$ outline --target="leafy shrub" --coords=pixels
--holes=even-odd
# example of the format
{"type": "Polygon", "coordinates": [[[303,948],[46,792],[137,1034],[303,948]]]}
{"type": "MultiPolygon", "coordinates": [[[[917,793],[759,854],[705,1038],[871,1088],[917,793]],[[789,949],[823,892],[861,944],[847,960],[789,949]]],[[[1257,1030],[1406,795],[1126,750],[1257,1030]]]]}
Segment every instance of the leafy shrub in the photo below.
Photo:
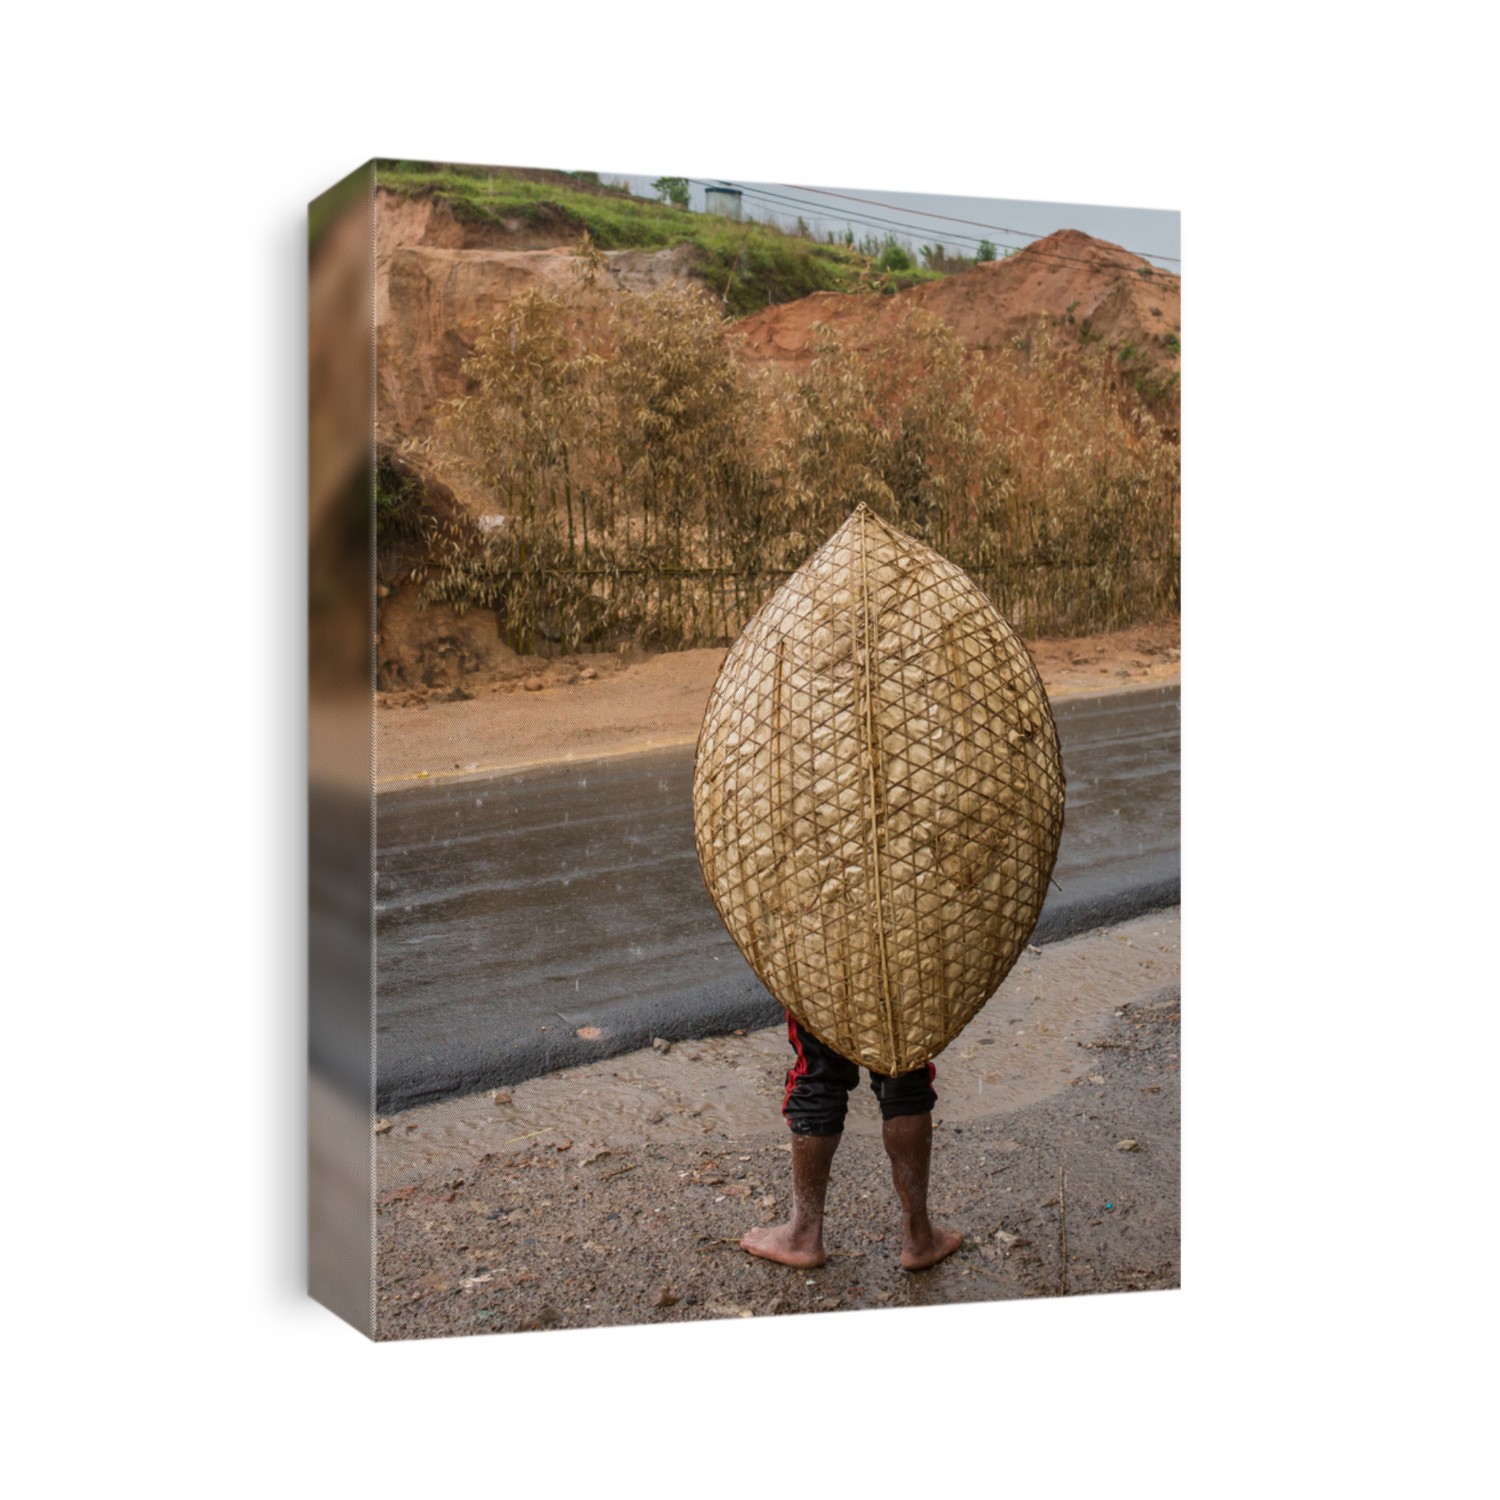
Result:
{"type": "Polygon", "coordinates": [[[882,270],[893,272],[906,272],[914,269],[914,262],[909,252],[899,243],[892,238],[888,238],[882,248],[877,263],[882,270]]]}

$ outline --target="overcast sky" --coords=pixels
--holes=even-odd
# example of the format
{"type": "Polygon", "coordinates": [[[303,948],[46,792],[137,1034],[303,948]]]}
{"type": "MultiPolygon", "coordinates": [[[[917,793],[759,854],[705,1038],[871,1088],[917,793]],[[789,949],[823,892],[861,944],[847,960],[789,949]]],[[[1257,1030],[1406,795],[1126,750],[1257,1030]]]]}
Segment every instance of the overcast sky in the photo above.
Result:
{"type": "MultiPolygon", "coordinates": [[[[1180,214],[1175,211],[937,195],[864,188],[735,180],[728,184],[742,189],[743,215],[793,228],[799,214],[819,238],[851,229],[857,239],[891,234],[914,250],[923,243],[941,242],[951,252],[973,255],[981,238],[988,238],[1001,252],[1023,248],[1034,239],[1063,228],[1077,229],[1140,254],[1169,270],[1180,271],[1180,214]]],[[[659,174],[601,173],[606,180],[625,180],[638,195],[655,198],[651,183],[659,174]]],[[[691,208],[705,208],[705,189],[717,179],[691,179],[691,208]]]]}

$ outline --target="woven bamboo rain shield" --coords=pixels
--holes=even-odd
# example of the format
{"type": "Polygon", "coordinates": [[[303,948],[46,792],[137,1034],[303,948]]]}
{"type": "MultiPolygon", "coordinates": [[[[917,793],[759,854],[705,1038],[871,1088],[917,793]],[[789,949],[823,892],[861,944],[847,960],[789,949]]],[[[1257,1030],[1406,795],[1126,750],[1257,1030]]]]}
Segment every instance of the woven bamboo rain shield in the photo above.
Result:
{"type": "Polygon", "coordinates": [[[1034,931],[1056,857],[1063,818],[1064,779],[1056,730],[1040,678],[1021,640],[962,570],[861,507],[766,603],[731,647],[713,689],[698,740],[693,789],[696,845],[707,887],[732,937],[773,996],[817,1037],[849,1059],[889,1075],[913,1069],[940,1052],[993,994],[1034,931]]]}

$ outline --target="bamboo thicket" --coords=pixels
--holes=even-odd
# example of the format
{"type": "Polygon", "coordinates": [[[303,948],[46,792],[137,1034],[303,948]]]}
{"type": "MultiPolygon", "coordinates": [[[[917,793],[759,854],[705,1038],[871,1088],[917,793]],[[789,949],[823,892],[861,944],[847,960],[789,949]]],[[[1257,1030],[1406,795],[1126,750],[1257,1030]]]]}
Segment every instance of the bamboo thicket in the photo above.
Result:
{"type": "Polygon", "coordinates": [[[1178,449],[1141,402],[1121,386],[1102,347],[1073,344],[1043,323],[1030,340],[999,352],[967,349],[947,325],[917,313],[878,329],[824,330],[805,372],[753,369],[740,355],[734,330],[696,290],[674,286],[639,295],[609,295],[586,281],[573,294],[532,293],[518,299],[479,342],[465,366],[468,391],[449,405],[424,460],[471,500],[466,512],[432,525],[428,558],[418,572],[426,598],[496,610],[501,631],[517,650],[544,654],[633,643],[669,649],[727,643],[856,505],[864,502],[908,534],[957,562],[1025,636],[1108,630],[1164,617],[1178,609],[1178,449]]]}

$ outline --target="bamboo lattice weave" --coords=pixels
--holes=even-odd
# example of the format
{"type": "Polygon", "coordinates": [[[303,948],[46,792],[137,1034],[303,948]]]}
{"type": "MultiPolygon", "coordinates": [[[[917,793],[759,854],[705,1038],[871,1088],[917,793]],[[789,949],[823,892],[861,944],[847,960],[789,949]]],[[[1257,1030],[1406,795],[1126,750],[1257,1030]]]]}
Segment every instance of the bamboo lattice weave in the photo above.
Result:
{"type": "Polygon", "coordinates": [[[695,837],[707,887],[732,937],[774,997],[813,1033],[843,1055],[882,1073],[908,1072],[940,1052],[993,994],[1033,932],[1054,864],[1063,824],[1064,778],[1055,726],[1040,678],[1025,648],[989,600],[960,569],[860,506],[822,548],[765,604],[730,649],[710,697],[698,742],[694,780],[695,837]]]}

